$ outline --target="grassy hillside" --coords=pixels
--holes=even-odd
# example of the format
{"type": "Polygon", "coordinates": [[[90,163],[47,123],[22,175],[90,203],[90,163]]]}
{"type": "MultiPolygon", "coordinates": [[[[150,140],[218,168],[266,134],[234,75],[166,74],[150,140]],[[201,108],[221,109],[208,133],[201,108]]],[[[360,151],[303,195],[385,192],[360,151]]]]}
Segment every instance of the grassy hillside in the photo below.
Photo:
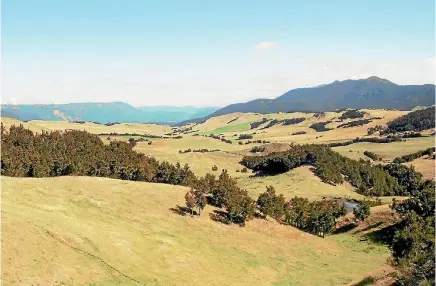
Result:
{"type": "Polygon", "coordinates": [[[139,183],[99,178],[77,177],[64,177],[39,179],[2,177],[2,275],[3,285],[27,285],[31,284],[52,285],[251,285],[339,285],[348,283],[376,270],[385,263],[389,253],[387,248],[362,241],[357,237],[346,234],[330,236],[324,239],[272,222],[257,219],[249,222],[245,228],[234,225],[223,225],[210,219],[211,206],[199,217],[180,216],[169,209],[184,203],[186,188],[159,184],[139,183]]]}
{"type": "Polygon", "coordinates": [[[7,130],[12,125],[17,125],[22,124],[26,128],[34,132],[50,131],[70,129],[79,130],[85,130],[92,134],[107,133],[135,133],[142,134],[163,135],[163,134],[171,131],[170,127],[166,125],[147,124],[135,123],[122,123],[109,126],[87,122],[82,124],[64,121],[51,121],[33,120],[25,122],[10,118],[2,117],[1,121],[7,130]]]}

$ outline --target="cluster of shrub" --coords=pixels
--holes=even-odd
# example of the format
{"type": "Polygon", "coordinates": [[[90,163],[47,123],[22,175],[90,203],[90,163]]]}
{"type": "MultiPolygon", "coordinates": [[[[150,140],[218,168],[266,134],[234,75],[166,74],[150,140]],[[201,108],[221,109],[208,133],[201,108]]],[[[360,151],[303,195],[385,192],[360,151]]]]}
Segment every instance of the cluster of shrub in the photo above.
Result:
{"type": "Polygon", "coordinates": [[[407,155],[401,156],[403,157],[398,157],[393,160],[393,163],[402,163],[409,162],[426,155],[431,156],[432,156],[436,149],[435,147],[430,147],[430,148],[423,150],[407,155]]]}
{"type": "Polygon", "coordinates": [[[239,119],[239,117],[237,117],[227,122],[227,124],[229,124],[239,119]]]}
{"type": "Polygon", "coordinates": [[[390,122],[388,124],[386,132],[393,133],[397,132],[416,131],[418,132],[424,130],[428,129],[435,128],[435,106],[422,110],[413,111],[390,122]]]}
{"type": "Polygon", "coordinates": [[[264,152],[266,149],[266,147],[262,146],[257,146],[253,147],[250,151],[250,152],[255,153],[264,152]]]}
{"type": "Polygon", "coordinates": [[[383,126],[379,125],[376,125],[376,126],[368,128],[367,133],[369,135],[371,135],[379,131],[382,131],[384,129],[383,126]]]}
{"type": "Polygon", "coordinates": [[[265,118],[262,119],[262,120],[251,123],[250,124],[250,128],[253,129],[257,128],[261,125],[267,122],[268,122],[269,119],[265,118]]]}
{"type": "Polygon", "coordinates": [[[232,141],[228,139],[225,139],[225,138],[218,135],[211,134],[207,136],[205,135],[207,137],[213,138],[229,144],[232,144],[232,141]]]}
{"type": "Polygon", "coordinates": [[[340,184],[345,180],[355,187],[358,193],[368,196],[373,196],[410,195],[411,188],[404,188],[405,185],[414,185],[413,180],[423,176],[413,169],[399,164],[377,165],[373,166],[370,162],[362,159],[358,161],[345,157],[323,145],[308,144],[306,145],[292,145],[289,150],[282,152],[277,152],[262,156],[247,156],[243,157],[241,164],[259,174],[267,175],[283,173],[303,165],[310,165],[314,167],[314,173],[325,182],[333,185],[340,184]],[[397,180],[401,181],[405,180],[408,182],[400,185],[397,180]]]}
{"type": "MultiPolygon", "coordinates": [[[[146,139],[142,137],[137,139],[136,139],[132,137],[128,139],[129,144],[133,147],[135,147],[137,142],[141,142],[148,141],[148,145],[151,145],[152,143],[153,142],[148,140],[150,139],[146,139]]],[[[108,140],[110,140],[110,137],[108,137],[108,140]]]]}
{"type": "Polygon", "coordinates": [[[237,140],[240,140],[253,139],[253,135],[251,134],[240,134],[237,140]]]}
{"type": "Polygon", "coordinates": [[[369,151],[364,151],[364,155],[370,158],[375,161],[379,160],[380,159],[377,154],[374,153],[369,151]]]}
{"type": "Polygon", "coordinates": [[[261,143],[265,144],[270,143],[272,142],[266,140],[262,140],[258,139],[259,140],[252,140],[254,141],[249,140],[245,142],[241,142],[240,140],[239,145],[244,145],[245,143],[245,145],[258,143],[259,144],[263,144],[261,143]]]}
{"type": "Polygon", "coordinates": [[[322,122],[314,123],[308,127],[313,129],[317,132],[323,132],[331,130],[334,130],[331,128],[326,128],[325,126],[330,123],[332,122],[330,121],[325,121],[327,122],[322,122]]]}
{"type": "Polygon", "coordinates": [[[315,235],[323,237],[327,234],[332,233],[336,227],[336,219],[348,213],[345,207],[334,200],[328,200],[324,199],[320,201],[314,201],[310,202],[307,198],[295,197],[286,202],[282,194],[277,195],[274,188],[270,186],[259,197],[257,201],[257,209],[265,216],[270,216],[275,219],[280,223],[293,226],[299,229],[315,235]]]}
{"type": "Polygon", "coordinates": [[[348,128],[352,127],[361,126],[371,123],[373,121],[370,119],[360,119],[362,120],[357,120],[346,123],[341,124],[336,127],[338,128],[348,128]]]}
{"type": "Polygon", "coordinates": [[[248,171],[249,170],[245,167],[240,170],[238,169],[235,171],[238,172],[247,173],[248,171]]]}
{"type": "Polygon", "coordinates": [[[164,139],[168,139],[172,137],[168,137],[157,135],[147,134],[129,133],[118,133],[112,132],[110,133],[100,133],[96,135],[101,136],[131,136],[149,138],[153,138],[158,139],[156,138],[164,139]]]}
{"type": "Polygon", "coordinates": [[[358,137],[354,139],[349,141],[339,142],[335,142],[327,144],[325,146],[332,147],[347,146],[356,143],[364,142],[375,143],[380,143],[384,144],[394,142],[398,142],[402,141],[400,137],[396,136],[392,136],[388,137],[382,138],[377,137],[361,138],[358,137]]]}
{"type": "MultiPolygon", "coordinates": [[[[398,137],[405,138],[413,138],[424,137],[421,133],[417,132],[406,132],[402,134],[398,137]]],[[[392,137],[392,135],[388,135],[388,137],[392,137]]]]}
{"type": "Polygon", "coordinates": [[[118,141],[111,142],[105,146],[98,136],[85,131],[45,132],[37,135],[21,126],[12,126],[7,133],[2,124],[1,131],[1,174],[5,176],[22,177],[49,177],[71,175],[106,177],[127,180],[164,183],[187,186],[196,179],[188,164],[183,167],[179,164],[173,165],[167,162],[159,162],[153,158],[134,152],[130,143],[118,141]]]}
{"type": "Polygon", "coordinates": [[[215,149],[211,150],[205,149],[187,149],[185,150],[179,150],[179,154],[182,154],[192,152],[206,153],[209,152],[217,152],[221,150],[219,149],[215,149]]]}
{"type": "Polygon", "coordinates": [[[86,123],[86,121],[71,121],[74,123],[82,124],[86,123]]]}
{"type": "Polygon", "coordinates": [[[279,122],[283,125],[291,125],[300,123],[306,120],[305,119],[304,117],[300,117],[302,118],[298,118],[284,119],[279,122]]]}
{"type": "Polygon", "coordinates": [[[298,131],[291,134],[294,135],[298,135],[307,134],[307,132],[305,131],[298,131]]]}
{"type": "MultiPolygon", "coordinates": [[[[345,206],[332,199],[310,202],[307,198],[295,197],[286,202],[283,195],[277,195],[274,188],[271,186],[267,187],[266,191],[260,195],[256,201],[252,200],[248,195],[246,191],[237,187],[236,181],[228,175],[226,170],[224,170],[216,181],[214,175],[208,174],[204,177],[200,178],[185,196],[186,206],[192,215],[195,207],[197,215],[201,215],[201,212],[208,203],[219,208],[225,208],[226,212],[215,211],[214,217],[218,216],[220,221],[228,224],[233,222],[244,226],[246,221],[255,217],[265,217],[270,216],[280,223],[293,226],[312,234],[323,237],[328,234],[332,233],[336,228],[336,220],[347,213],[345,206]]],[[[354,213],[357,220],[364,220],[370,213],[369,204],[362,203],[359,207],[355,209],[354,213]]]]}
{"type": "Polygon", "coordinates": [[[342,120],[347,119],[351,119],[360,118],[364,117],[367,113],[362,111],[356,110],[346,110],[342,115],[337,118],[342,120]]]}
{"type": "Polygon", "coordinates": [[[297,124],[304,121],[306,119],[302,117],[300,118],[295,118],[279,120],[275,119],[272,120],[264,127],[261,129],[266,129],[276,125],[288,125],[297,124]]]}
{"type": "Polygon", "coordinates": [[[186,205],[191,211],[192,214],[195,207],[199,216],[207,203],[220,208],[225,208],[226,212],[222,213],[216,214],[217,218],[223,222],[228,223],[234,223],[244,225],[246,221],[254,217],[255,211],[255,201],[251,199],[246,190],[243,190],[238,187],[236,180],[230,177],[230,175],[224,169],[217,180],[214,175],[208,173],[203,177],[199,178],[193,185],[190,191],[186,193],[185,197],[186,205]]]}
{"type": "Polygon", "coordinates": [[[112,126],[118,124],[120,124],[120,122],[109,122],[104,125],[108,126],[112,126]]]}
{"type": "Polygon", "coordinates": [[[312,116],[318,119],[325,117],[325,112],[319,112],[317,113],[316,113],[312,116]]]}

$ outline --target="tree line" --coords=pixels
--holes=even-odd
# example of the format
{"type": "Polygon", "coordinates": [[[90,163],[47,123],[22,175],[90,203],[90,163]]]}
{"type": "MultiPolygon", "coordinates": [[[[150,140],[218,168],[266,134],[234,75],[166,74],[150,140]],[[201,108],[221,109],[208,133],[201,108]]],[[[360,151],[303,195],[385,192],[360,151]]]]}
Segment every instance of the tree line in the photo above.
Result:
{"type": "Polygon", "coordinates": [[[400,142],[403,140],[398,136],[389,136],[382,138],[376,137],[360,138],[358,137],[352,140],[341,142],[335,142],[327,144],[325,146],[332,147],[347,146],[353,144],[362,142],[377,143],[382,143],[382,144],[394,142],[400,142]]]}
{"type": "Polygon", "coordinates": [[[286,151],[273,153],[261,156],[247,156],[243,157],[241,164],[259,174],[266,175],[272,175],[286,172],[303,165],[309,165],[313,166],[315,175],[321,178],[324,182],[335,185],[340,184],[345,180],[349,182],[355,188],[358,193],[369,196],[411,195],[411,188],[405,186],[414,186],[414,180],[423,176],[412,168],[398,164],[378,165],[372,165],[369,161],[361,159],[357,161],[343,156],[324,145],[308,144],[304,145],[291,145],[290,149],[286,151]],[[404,181],[404,184],[400,184],[397,180],[404,181]]]}
{"type": "Polygon", "coordinates": [[[428,129],[435,128],[435,106],[428,108],[411,112],[392,121],[388,123],[386,132],[393,133],[397,132],[416,131],[420,131],[428,129]]]}
{"type": "Polygon", "coordinates": [[[396,163],[403,163],[412,161],[425,155],[432,156],[436,149],[435,147],[431,147],[424,150],[418,151],[414,153],[406,155],[399,157],[394,158],[393,162],[396,163]]]}
{"type": "Polygon", "coordinates": [[[6,176],[19,177],[47,177],[71,175],[96,176],[127,180],[164,183],[187,186],[197,179],[188,165],[172,164],[165,162],[159,162],[155,159],[132,151],[133,145],[127,142],[115,141],[106,146],[97,135],[82,131],[75,130],[63,132],[55,131],[36,134],[22,126],[11,126],[7,133],[2,124],[1,129],[1,174],[6,176]]]}
{"type": "Polygon", "coordinates": [[[351,119],[360,118],[364,117],[367,113],[363,111],[355,110],[347,110],[339,117],[337,118],[342,120],[347,119],[351,119]]]}
{"type": "Polygon", "coordinates": [[[331,123],[331,121],[328,121],[324,122],[320,122],[311,124],[311,125],[308,127],[313,129],[317,132],[326,132],[324,131],[334,130],[331,128],[326,128],[326,125],[330,123],[331,123]]]}
{"type": "Polygon", "coordinates": [[[351,122],[341,124],[336,127],[338,128],[348,128],[352,127],[361,126],[371,123],[373,121],[370,119],[360,119],[362,120],[349,121],[351,122]]]}

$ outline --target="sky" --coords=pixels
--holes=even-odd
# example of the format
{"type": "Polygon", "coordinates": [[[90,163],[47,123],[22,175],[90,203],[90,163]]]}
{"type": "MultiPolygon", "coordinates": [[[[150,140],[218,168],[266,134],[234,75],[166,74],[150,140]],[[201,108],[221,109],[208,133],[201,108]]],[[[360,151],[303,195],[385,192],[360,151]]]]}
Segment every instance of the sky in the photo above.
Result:
{"type": "Polygon", "coordinates": [[[314,86],[339,80],[365,78],[375,75],[399,84],[414,84],[435,83],[435,5],[433,0],[373,0],[357,1],[343,0],[269,1],[243,0],[234,1],[168,0],[2,0],[1,15],[1,103],[34,104],[123,101],[135,106],[171,105],[176,106],[222,106],[258,98],[274,98],[291,89],[314,86]]]}

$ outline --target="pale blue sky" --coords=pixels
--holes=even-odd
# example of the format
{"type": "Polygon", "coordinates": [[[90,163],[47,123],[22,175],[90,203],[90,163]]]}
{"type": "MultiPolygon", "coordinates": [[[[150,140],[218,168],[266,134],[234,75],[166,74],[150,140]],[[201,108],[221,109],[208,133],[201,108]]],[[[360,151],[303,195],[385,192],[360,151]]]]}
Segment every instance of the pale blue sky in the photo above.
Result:
{"type": "Polygon", "coordinates": [[[383,77],[400,84],[418,84],[435,82],[435,8],[433,0],[376,0],[354,1],[344,0],[270,1],[221,1],[179,0],[168,1],[126,0],[2,0],[2,103],[56,103],[98,101],[124,101],[134,105],[173,105],[220,106],[261,97],[274,98],[293,88],[311,86],[349,78],[363,78],[372,75],[383,77]]]}

